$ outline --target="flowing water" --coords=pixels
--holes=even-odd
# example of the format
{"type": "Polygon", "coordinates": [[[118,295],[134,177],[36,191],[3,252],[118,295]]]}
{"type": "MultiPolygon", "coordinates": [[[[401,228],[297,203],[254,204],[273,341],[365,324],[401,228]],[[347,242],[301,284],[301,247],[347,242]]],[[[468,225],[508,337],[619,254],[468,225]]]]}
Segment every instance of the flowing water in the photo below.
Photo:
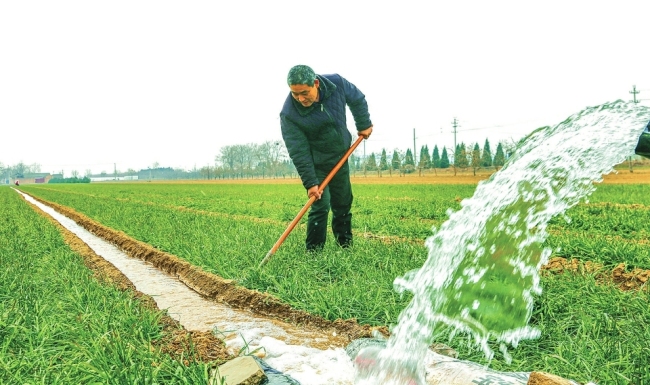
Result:
{"type": "Polygon", "coordinates": [[[176,278],[164,273],[142,260],[130,257],[115,246],[91,233],[70,219],[57,212],[52,208],[35,200],[29,195],[23,194],[26,200],[38,207],[82,240],[97,254],[115,266],[133,283],[137,290],[153,297],[160,309],[166,309],[171,317],[177,320],[188,331],[215,331],[232,353],[236,355],[241,351],[264,357],[265,362],[274,368],[290,375],[302,384],[309,385],[352,385],[354,376],[354,366],[343,348],[331,348],[342,344],[338,337],[321,330],[312,330],[295,326],[284,322],[259,316],[248,311],[234,309],[225,304],[207,300],[186,286],[176,278]]]}
{"type": "MultiPolygon", "coordinates": [[[[349,340],[344,336],[338,336],[336,332],[302,327],[257,315],[248,311],[233,309],[226,304],[205,299],[179,281],[177,277],[166,274],[142,260],[130,257],[117,247],[91,233],[74,221],[28,195],[21,193],[27,201],[38,207],[83,241],[97,254],[118,268],[134,285],[136,289],[152,297],[160,309],[164,309],[188,331],[213,331],[221,338],[232,353],[236,355],[241,351],[263,358],[265,364],[284,374],[273,374],[274,378],[268,385],[295,384],[293,380],[289,381],[284,375],[289,375],[303,385],[352,385],[355,380],[355,369],[352,359],[358,350],[367,343],[371,346],[385,346],[385,341],[357,340],[356,348],[352,348],[353,343],[342,349],[349,340]]],[[[529,373],[503,373],[492,371],[474,363],[458,360],[429,351],[423,359],[429,384],[465,385],[474,383],[474,379],[498,378],[502,384],[524,385],[527,381],[529,373]]]]}
{"type": "Polygon", "coordinates": [[[489,360],[494,356],[490,341],[498,345],[508,361],[507,345],[516,347],[520,340],[537,338],[541,332],[528,324],[533,308],[533,297],[541,293],[539,270],[553,251],[542,246],[547,236],[546,227],[550,220],[578,203],[595,190],[594,181],[598,181],[634,152],[639,136],[650,119],[650,109],[620,100],[581,111],[557,125],[538,129],[527,137],[502,169],[486,181],[479,183],[473,197],[462,201],[460,210],[449,214],[449,219],[427,239],[428,259],[421,268],[396,279],[394,283],[397,292],[412,292],[413,299],[400,315],[385,348],[371,348],[360,351],[356,362],[366,363],[357,375],[357,384],[425,384],[424,358],[437,330],[450,326],[455,333],[467,333],[489,360]]]}

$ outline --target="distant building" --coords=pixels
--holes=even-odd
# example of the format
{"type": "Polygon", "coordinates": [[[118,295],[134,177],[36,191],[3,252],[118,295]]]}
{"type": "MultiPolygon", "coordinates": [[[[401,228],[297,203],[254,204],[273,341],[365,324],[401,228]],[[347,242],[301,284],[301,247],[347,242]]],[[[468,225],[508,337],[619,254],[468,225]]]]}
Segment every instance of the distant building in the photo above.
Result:
{"type": "Polygon", "coordinates": [[[16,179],[22,184],[41,184],[48,183],[54,176],[49,173],[26,173],[21,177],[16,179]]]}

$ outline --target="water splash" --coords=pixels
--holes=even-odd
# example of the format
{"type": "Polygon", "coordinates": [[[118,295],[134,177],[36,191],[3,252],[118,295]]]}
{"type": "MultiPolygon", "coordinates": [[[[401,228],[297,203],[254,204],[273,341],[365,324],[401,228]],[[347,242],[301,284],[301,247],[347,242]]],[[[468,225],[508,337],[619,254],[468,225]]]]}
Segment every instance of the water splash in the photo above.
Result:
{"type": "Polygon", "coordinates": [[[423,384],[425,379],[423,359],[437,326],[448,325],[456,332],[467,333],[489,360],[495,355],[487,341],[495,341],[508,362],[507,345],[515,347],[521,340],[537,338],[541,332],[528,324],[533,310],[533,297],[541,293],[539,270],[551,254],[551,249],[541,247],[547,236],[546,227],[550,220],[578,203],[595,190],[593,182],[602,180],[602,176],[613,171],[613,166],[622,162],[633,153],[639,137],[650,118],[650,109],[632,103],[618,101],[584,109],[555,126],[537,129],[524,140],[503,168],[486,181],[479,183],[473,197],[463,200],[459,211],[449,213],[449,219],[425,241],[429,250],[427,262],[420,268],[394,281],[397,292],[411,291],[414,297],[400,315],[385,349],[360,352],[356,359],[359,364],[356,384],[423,384]]]}

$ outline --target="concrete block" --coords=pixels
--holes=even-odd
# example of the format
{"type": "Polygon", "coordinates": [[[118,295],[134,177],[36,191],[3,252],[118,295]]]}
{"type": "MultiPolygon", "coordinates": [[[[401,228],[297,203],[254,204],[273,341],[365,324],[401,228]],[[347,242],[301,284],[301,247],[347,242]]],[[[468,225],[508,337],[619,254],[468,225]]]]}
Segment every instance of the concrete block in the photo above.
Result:
{"type": "Polygon", "coordinates": [[[225,385],[259,385],[267,378],[263,370],[253,357],[247,356],[241,356],[243,357],[238,357],[219,366],[218,371],[218,376],[225,379],[225,385]]]}

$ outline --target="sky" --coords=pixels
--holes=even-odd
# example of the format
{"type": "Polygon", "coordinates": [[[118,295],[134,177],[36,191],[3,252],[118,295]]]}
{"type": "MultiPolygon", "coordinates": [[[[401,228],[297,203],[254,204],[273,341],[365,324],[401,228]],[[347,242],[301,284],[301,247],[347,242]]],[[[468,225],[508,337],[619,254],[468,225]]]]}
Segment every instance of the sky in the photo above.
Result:
{"type": "MultiPolygon", "coordinates": [[[[281,140],[279,112],[289,92],[285,75],[294,64],[307,64],[320,74],[339,73],[365,93],[375,131],[356,154],[412,149],[415,135],[417,154],[423,145],[453,148],[454,143],[490,143],[494,152],[497,142],[515,142],[539,126],[554,125],[587,107],[620,99],[631,100],[634,85],[641,105],[650,105],[650,32],[647,21],[647,0],[589,1],[432,1],[410,0],[391,1],[331,0],[321,2],[277,0],[199,1],[130,0],[96,1],[0,1],[0,164],[40,164],[42,172],[109,172],[158,166],[189,169],[213,165],[223,146],[281,140]],[[459,124],[455,135],[451,124],[455,118],[459,124]]],[[[354,133],[351,115],[347,126],[354,133]]]]}

